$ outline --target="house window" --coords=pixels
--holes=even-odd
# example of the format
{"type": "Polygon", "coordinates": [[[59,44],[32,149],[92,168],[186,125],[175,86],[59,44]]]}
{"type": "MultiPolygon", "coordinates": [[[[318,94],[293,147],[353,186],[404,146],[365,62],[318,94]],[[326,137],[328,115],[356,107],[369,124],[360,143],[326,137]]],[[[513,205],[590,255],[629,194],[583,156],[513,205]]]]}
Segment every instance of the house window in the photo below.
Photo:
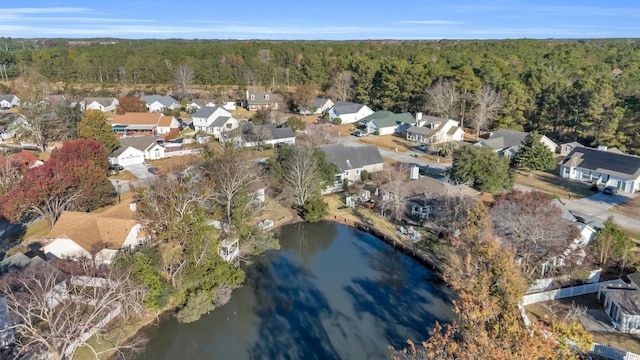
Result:
{"type": "Polygon", "coordinates": [[[360,174],[360,170],[358,169],[356,169],[356,174],[360,174]]]}
{"type": "Polygon", "coordinates": [[[345,171],[345,176],[349,176],[349,171],[345,171]]]}

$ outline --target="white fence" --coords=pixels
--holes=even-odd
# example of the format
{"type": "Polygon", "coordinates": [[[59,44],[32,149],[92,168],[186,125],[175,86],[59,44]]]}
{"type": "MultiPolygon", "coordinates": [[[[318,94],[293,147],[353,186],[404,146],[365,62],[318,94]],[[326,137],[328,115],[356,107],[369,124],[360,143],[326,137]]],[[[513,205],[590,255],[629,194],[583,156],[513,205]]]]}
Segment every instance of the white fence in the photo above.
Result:
{"type": "Polygon", "coordinates": [[[165,157],[177,156],[181,156],[193,154],[197,154],[201,151],[198,149],[184,149],[186,150],[166,151],[165,152],[165,157]]]}
{"type": "Polygon", "coordinates": [[[615,280],[583,285],[549,291],[533,294],[523,296],[522,301],[522,305],[527,305],[535,303],[571,297],[597,292],[601,284],[624,283],[619,279],[615,280]]]}
{"type": "Polygon", "coordinates": [[[596,343],[592,343],[591,353],[614,360],[640,360],[640,355],[604,345],[596,343]]]}

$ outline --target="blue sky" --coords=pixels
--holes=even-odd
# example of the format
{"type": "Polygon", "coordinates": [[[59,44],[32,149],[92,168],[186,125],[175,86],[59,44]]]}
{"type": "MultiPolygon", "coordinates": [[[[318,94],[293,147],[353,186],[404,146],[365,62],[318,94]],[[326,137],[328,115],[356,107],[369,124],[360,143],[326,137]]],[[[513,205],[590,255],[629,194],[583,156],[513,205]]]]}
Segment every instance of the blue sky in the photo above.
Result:
{"type": "Polygon", "coordinates": [[[44,0],[4,1],[0,8],[0,37],[65,37],[69,38],[102,37],[130,38],[241,39],[332,40],[365,39],[493,39],[516,38],[601,38],[640,37],[640,2],[635,0],[624,1],[616,0],[495,1],[481,0],[472,1],[386,0],[353,1],[349,0],[244,0],[240,1],[204,0],[158,0],[154,1],[124,0],[99,1],[85,0],[48,1],[44,0]]]}

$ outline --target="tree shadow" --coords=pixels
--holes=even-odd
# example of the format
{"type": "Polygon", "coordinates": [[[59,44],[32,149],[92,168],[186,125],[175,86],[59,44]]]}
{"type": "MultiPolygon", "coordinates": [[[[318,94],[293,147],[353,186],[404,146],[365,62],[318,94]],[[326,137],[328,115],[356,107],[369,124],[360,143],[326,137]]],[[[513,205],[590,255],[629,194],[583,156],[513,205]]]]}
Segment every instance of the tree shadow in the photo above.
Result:
{"type": "Polygon", "coordinates": [[[5,220],[0,220],[0,260],[4,259],[8,251],[9,250],[17,245],[19,245],[21,240],[25,236],[27,227],[23,224],[12,224],[5,220]]]}

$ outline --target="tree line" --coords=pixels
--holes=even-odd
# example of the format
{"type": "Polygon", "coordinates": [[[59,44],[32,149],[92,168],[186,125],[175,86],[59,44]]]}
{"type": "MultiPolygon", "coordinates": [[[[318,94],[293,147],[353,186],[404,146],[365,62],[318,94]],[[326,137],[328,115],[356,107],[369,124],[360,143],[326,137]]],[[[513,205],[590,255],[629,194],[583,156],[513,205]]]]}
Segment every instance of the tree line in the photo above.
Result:
{"type": "Polygon", "coordinates": [[[633,153],[640,153],[636,138],[638,112],[639,47],[637,40],[583,40],[417,41],[255,41],[115,40],[111,43],[97,42],[87,45],[77,45],[58,39],[23,48],[16,39],[3,39],[9,46],[0,52],[0,64],[4,64],[9,79],[18,78],[30,69],[36,70],[49,80],[63,83],[65,91],[73,92],[76,84],[104,84],[103,90],[113,95],[113,88],[137,85],[172,85],[183,92],[191,82],[212,93],[217,86],[259,87],[285,90],[289,86],[309,86],[338,100],[350,100],[364,103],[377,110],[420,111],[437,114],[439,110],[429,100],[429,90],[440,81],[448,81],[455,86],[456,110],[450,117],[463,119],[469,116],[475,99],[485,87],[500,94],[501,106],[488,129],[504,128],[534,130],[565,140],[581,140],[588,144],[614,146],[633,153]]]}

